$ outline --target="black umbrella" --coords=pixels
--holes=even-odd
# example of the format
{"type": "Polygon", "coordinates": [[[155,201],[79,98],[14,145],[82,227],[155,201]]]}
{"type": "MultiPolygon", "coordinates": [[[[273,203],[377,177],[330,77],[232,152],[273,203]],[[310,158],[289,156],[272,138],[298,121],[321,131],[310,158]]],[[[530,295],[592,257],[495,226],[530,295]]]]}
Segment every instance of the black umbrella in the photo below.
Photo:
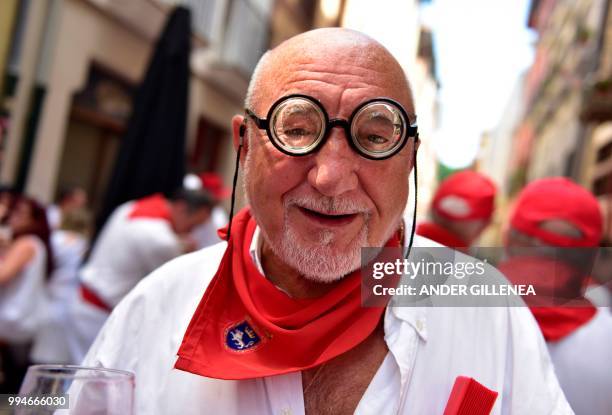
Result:
{"type": "Polygon", "coordinates": [[[167,195],[181,185],[185,170],[185,142],[188,104],[189,58],[191,47],[190,11],[183,7],[177,7],[170,15],[158,40],[143,81],[136,92],[133,109],[125,134],[122,139],[111,178],[106,192],[102,209],[97,219],[96,235],[115,208],[124,202],[160,192],[167,195]]]}

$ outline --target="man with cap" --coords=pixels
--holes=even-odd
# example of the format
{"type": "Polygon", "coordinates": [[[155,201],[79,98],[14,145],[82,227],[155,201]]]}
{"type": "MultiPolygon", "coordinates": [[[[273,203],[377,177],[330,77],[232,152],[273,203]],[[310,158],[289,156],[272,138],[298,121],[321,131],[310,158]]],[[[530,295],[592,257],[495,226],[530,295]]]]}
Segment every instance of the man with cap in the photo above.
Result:
{"type": "Polygon", "coordinates": [[[489,224],[493,215],[496,190],[495,186],[489,178],[477,172],[469,170],[465,170],[454,174],[443,181],[437,190],[433,199],[430,213],[431,221],[421,222],[417,228],[417,234],[449,247],[459,248],[464,247],[469,247],[489,224]]]}
{"type": "Polygon", "coordinates": [[[70,318],[74,328],[70,342],[70,354],[74,363],[80,362],[111,311],[138,282],[154,270],[166,262],[195,248],[188,235],[193,228],[209,218],[213,202],[212,198],[202,191],[179,189],[168,198],[160,194],[156,194],[134,201],[127,202],[116,208],[99,235],[89,257],[78,273],[81,281],[78,295],[70,308],[70,318]]]}
{"type": "MultiPolygon", "coordinates": [[[[239,159],[244,163],[244,188],[250,205],[231,219],[226,241],[170,262],[145,279],[116,308],[83,363],[133,371],[136,376],[136,414],[350,414],[440,414],[467,399],[473,404],[471,414],[572,414],[559,387],[541,337],[528,311],[520,308],[464,308],[361,307],[360,278],[361,248],[409,245],[410,233],[401,221],[409,190],[408,180],[418,147],[416,121],[410,88],[401,66],[383,46],[365,35],[345,29],[333,28],[310,31],[289,39],[262,57],[248,87],[245,116],[236,115],[231,122],[239,159]]],[[[428,242],[417,236],[413,246],[428,242]]],[[[485,268],[488,276],[497,272],[490,267],[485,268]]]]}
{"type": "Polygon", "coordinates": [[[612,413],[612,396],[609,392],[612,381],[612,361],[609,348],[612,343],[612,316],[607,308],[596,308],[583,295],[592,265],[596,248],[602,235],[603,224],[601,211],[596,198],[589,192],[568,179],[559,177],[537,180],[526,186],[518,196],[511,217],[506,242],[509,258],[499,265],[499,269],[514,283],[533,284],[540,297],[539,303],[532,303],[530,308],[544,335],[559,381],[575,414],[602,415],[612,413]]]}
{"type": "Polygon", "coordinates": [[[228,199],[231,194],[231,189],[225,187],[221,176],[213,172],[206,172],[198,175],[193,174],[189,174],[185,177],[184,186],[188,188],[199,189],[203,189],[213,197],[216,203],[211,212],[210,219],[194,228],[191,234],[200,249],[217,243],[221,241],[217,231],[228,224],[228,215],[220,204],[221,201],[228,199]]]}

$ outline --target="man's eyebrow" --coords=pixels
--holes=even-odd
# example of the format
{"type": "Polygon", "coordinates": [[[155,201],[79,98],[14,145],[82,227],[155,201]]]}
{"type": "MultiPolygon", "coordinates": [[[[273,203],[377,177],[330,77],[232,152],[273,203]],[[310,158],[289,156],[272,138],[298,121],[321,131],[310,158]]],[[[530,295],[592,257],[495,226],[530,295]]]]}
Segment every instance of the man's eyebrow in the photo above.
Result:
{"type": "Polygon", "coordinates": [[[385,114],[380,111],[373,111],[368,114],[369,115],[368,119],[370,120],[374,120],[374,119],[387,121],[391,118],[390,117],[385,115],[385,114]]]}
{"type": "Polygon", "coordinates": [[[310,114],[314,112],[312,107],[311,105],[303,104],[292,104],[288,109],[284,111],[288,115],[310,114]]]}

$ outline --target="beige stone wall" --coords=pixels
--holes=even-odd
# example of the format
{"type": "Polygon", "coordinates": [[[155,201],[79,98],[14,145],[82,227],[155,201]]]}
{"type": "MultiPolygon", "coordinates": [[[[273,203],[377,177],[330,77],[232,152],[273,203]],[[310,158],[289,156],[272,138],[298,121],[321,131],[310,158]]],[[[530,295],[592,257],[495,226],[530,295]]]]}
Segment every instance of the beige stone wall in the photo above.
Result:
{"type": "Polygon", "coordinates": [[[83,87],[90,64],[96,61],[116,71],[130,80],[139,81],[152,46],[127,29],[84,2],[73,0],[66,0],[62,5],[57,38],[50,65],[48,88],[38,126],[36,141],[29,173],[26,191],[46,202],[50,202],[55,192],[66,134],[73,94],[83,87]]]}
{"type": "MultiPolygon", "coordinates": [[[[10,46],[11,36],[14,25],[15,18],[17,10],[18,2],[17,0],[4,0],[0,2],[0,71],[4,71],[7,61],[10,46]]],[[[0,91],[3,91],[3,77],[0,77],[0,91]]]]}
{"type": "MultiPolygon", "coordinates": [[[[150,40],[127,27],[118,20],[108,17],[105,13],[83,1],[75,0],[65,0],[62,4],[62,8],[57,31],[57,40],[50,64],[48,88],[39,123],[34,151],[27,184],[27,192],[38,197],[45,202],[51,201],[55,193],[60,171],[60,165],[65,143],[73,94],[84,86],[90,64],[94,61],[104,65],[122,76],[135,82],[140,81],[149,58],[153,45],[150,40]]],[[[231,101],[199,78],[193,77],[190,84],[190,110],[188,116],[188,146],[192,146],[198,118],[200,114],[221,125],[226,126],[229,135],[231,116],[240,111],[241,103],[231,101]]],[[[68,160],[79,155],[70,154],[72,149],[68,149],[68,160]]],[[[226,181],[229,182],[231,174],[226,174],[226,181]]],[[[231,139],[226,145],[231,149],[231,139]]]]}

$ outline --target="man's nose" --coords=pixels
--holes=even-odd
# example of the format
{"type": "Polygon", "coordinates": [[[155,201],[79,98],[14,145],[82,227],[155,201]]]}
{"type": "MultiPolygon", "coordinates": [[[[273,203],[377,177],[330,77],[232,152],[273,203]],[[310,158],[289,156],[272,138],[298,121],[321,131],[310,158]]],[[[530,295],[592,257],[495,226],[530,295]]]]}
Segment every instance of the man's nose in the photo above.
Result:
{"type": "Polygon", "coordinates": [[[357,169],[359,162],[359,156],[352,149],[342,128],[333,128],[324,144],[314,156],[315,163],[309,172],[308,176],[309,184],[325,196],[334,197],[355,189],[358,185],[357,169]]]}

